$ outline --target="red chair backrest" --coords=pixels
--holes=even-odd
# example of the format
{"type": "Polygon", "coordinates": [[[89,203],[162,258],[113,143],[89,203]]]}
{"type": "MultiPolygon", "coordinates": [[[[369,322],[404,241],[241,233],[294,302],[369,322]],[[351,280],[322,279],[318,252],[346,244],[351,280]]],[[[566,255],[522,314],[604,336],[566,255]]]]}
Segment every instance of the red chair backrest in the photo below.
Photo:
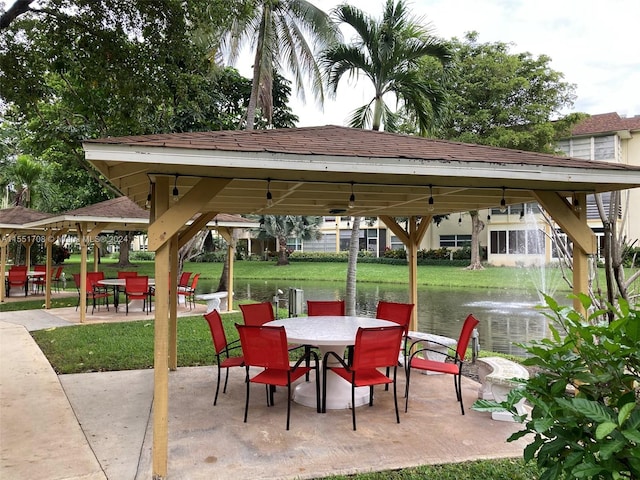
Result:
{"type": "Polygon", "coordinates": [[[245,304],[239,305],[242,312],[245,325],[260,326],[267,322],[274,320],[275,318],[272,304],[269,302],[261,302],[263,303],[245,304]]]}
{"type": "Polygon", "coordinates": [[[223,326],[221,317],[217,310],[213,310],[213,311],[203,316],[208,323],[212,337],[212,339],[216,353],[219,354],[224,351],[227,345],[226,333],[223,326]]]}
{"type": "Polygon", "coordinates": [[[188,287],[189,285],[189,279],[191,275],[192,272],[183,272],[180,276],[178,282],[178,286],[184,287],[188,287]]]}
{"type": "Polygon", "coordinates": [[[128,294],[139,294],[137,295],[147,294],[149,289],[148,284],[148,276],[134,276],[130,277],[125,277],[125,292],[128,294]]]}
{"type": "Polygon", "coordinates": [[[307,300],[307,312],[308,316],[330,315],[333,316],[345,316],[345,300],[325,301],[313,301],[307,300]]]}
{"type": "Polygon", "coordinates": [[[244,325],[235,324],[239,333],[245,365],[267,368],[272,368],[286,371],[290,369],[287,340],[285,328],[281,326],[277,327],[266,326],[244,325]]]}
{"type": "Polygon", "coordinates": [[[474,329],[478,325],[479,321],[470,313],[465,320],[458,341],[456,351],[459,358],[462,362],[464,360],[470,339],[474,329]]]}
{"type": "Polygon", "coordinates": [[[200,273],[198,273],[193,276],[191,284],[190,289],[194,293],[199,279],[200,273]]]}
{"type": "Polygon", "coordinates": [[[39,272],[46,272],[46,265],[35,265],[34,267],[34,271],[39,272]]]}
{"type": "Polygon", "coordinates": [[[122,279],[124,278],[138,276],[138,273],[135,271],[118,271],[117,273],[117,277],[118,279],[122,279]]]}
{"type": "Polygon", "coordinates": [[[413,304],[393,302],[379,301],[377,307],[376,318],[395,322],[404,327],[404,335],[407,335],[414,306],[413,304]]]}
{"type": "Polygon", "coordinates": [[[352,370],[367,369],[385,367],[391,367],[397,365],[404,329],[399,325],[397,326],[365,328],[360,327],[357,331],[353,353],[352,370]]]}
{"type": "Polygon", "coordinates": [[[27,277],[27,270],[25,269],[15,269],[13,268],[9,270],[8,275],[8,279],[10,283],[22,282],[23,283],[26,281],[27,277]]]}
{"type": "Polygon", "coordinates": [[[55,280],[57,280],[61,278],[61,275],[63,270],[63,266],[58,266],[60,267],[57,267],[56,271],[52,278],[55,280]]]}
{"type": "Polygon", "coordinates": [[[87,285],[90,285],[92,289],[99,286],[97,282],[104,279],[104,272],[100,271],[96,271],[98,272],[87,272],[87,285]]]}
{"type": "Polygon", "coordinates": [[[27,266],[25,265],[14,265],[10,267],[10,270],[14,270],[18,271],[22,270],[27,271],[27,266]]]}

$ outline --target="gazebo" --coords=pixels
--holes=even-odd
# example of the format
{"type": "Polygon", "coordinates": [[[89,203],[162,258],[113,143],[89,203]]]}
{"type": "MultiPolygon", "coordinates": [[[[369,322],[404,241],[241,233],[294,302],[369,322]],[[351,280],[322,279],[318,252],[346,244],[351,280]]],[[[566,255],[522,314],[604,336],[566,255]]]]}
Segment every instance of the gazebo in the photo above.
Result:
{"type": "Polygon", "coordinates": [[[176,368],[176,329],[170,296],[175,297],[175,277],[177,248],[198,230],[184,225],[198,213],[204,224],[220,212],[242,214],[271,214],[377,216],[403,241],[408,251],[410,300],[417,303],[416,267],[418,247],[434,216],[537,201],[573,241],[574,292],[587,291],[588,260],[596,251],[596,239],[587,224],[585,211],[572,208],[575,200],[584,205],[588,194],[640,187],[640,167],[429,139],[418,137],[333,126],[250,131],[225,131],[167,134],[87,140],[83,145],[86,157],[115,187],[140,206],[150,199],[149,249],[156,252],[156,282],[153,448],[153,479],[164,479],[167,473],[168,421],[168,370],[176,368]],[[406,229],[396,221],[397,217],[409,218],[406,229]]]}
{"type": "MultiPolygon", "coordinates": [[[[0,278],[4,279],[6,270],[7,260],[7,248],[10,242],[17,238],[24,244],[26,251],[26,255],[25,262],[28,267],[30,264],[30,248],[36,241],[44,239],[44,230],[37,228],[29,228],[24,226],[25,223],[42,220],[47,218],[51,215],[43,212],[20,206],[16,206],[0,210],[0,278]]],[[[6,293],[4,280],[0,285],[0,302],[4,302],[6,293]]]]}

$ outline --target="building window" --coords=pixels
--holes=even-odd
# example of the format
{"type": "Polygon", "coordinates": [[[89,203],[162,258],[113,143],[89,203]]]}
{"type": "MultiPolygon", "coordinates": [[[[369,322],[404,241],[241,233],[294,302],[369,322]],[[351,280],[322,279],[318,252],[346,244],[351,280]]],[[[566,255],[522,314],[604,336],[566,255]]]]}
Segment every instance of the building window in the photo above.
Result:
{"type": "Polygon", "coordinates": [[[491,254],[529,255],[539,255],[545,253],[545,236],[543,231],[531,229],[529,230],[496,230],[492,231],[490,236],[491,242],[490,250],[491,254]]]}
{"type": "Polygon", "coordinates": [[[451,248],[471,246],[472,235],[440,235],[440,247],[447,248],[451,248]]]}

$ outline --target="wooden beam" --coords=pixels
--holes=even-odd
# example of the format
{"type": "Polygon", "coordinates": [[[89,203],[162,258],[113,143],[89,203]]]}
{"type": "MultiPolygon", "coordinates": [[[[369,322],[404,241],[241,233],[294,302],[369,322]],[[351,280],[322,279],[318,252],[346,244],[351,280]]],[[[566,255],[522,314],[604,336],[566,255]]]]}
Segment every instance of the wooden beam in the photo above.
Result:
{"type": "Polygon", "coordinates": [[[226,227],[218,227],[217,230],[219,234],[223,237],[227,244],[227,259],[228,263],[227,276],[227,312],[232,311],[233,299],[233,287],[234,263],[237,240],[233,234],[233,229],[226,227]]]}
{"type": "MultiPolygon", "coordinates": [[[[157,480],[163,480],[167,478],[168,466],[168,413],[169,401],[168,397],[169,363],[169,326],[168,315],[169,295],[176,295],[175,290],[170,292],[170,240],[173,235],[165,239],[155,236],[165,234],[163,229],[158,228],[151,230],[158,220],[151,216],[149,232],[149,246],[154,235],[155,253],[155,308],[154,335],[154,393],[152,449],[152,479],[157,480]]],[[[165,177],[158,177],[154,195],[155,214],[161,216],[169,210],[169,179],[165,177]]]]}
{"type": "Polygon", "coordinates": [[[586,217],[581,219],[564,197],[555,192],[541,191],[534,191],[537,200],[552,217],[553,219],[562,229],[566,233],[576,246],[589,255],[593,255],[597,253],[597,242],[594,234],[587,224],[586,217]]]}
{"type": "MultiPolygon", "coordinates": [[[[7,257],[7,247],[16,234],[16,230],[12,229],[13,230],[2,230],[0,233],[0,278],[5,279],[7,257]]],[[[0,302],[4,302],[6,294],[5,287],[5,283],[3,279],[0,284],[0,302]]]]}
{"type": "MultiPolygon", "coordinates": [[[[153,251],[157,250],[163,244],[170,241],[171,237],[177,233],[194,215],[202,210],[204,206],[232,181],[229,179],[221,179],[203,178],[193,187],[175,204],[169,209],[161,214],[149,227],[149,249],[153,251]]],[[[167,177],[158,177],[156,181],[158,190],[160,189],[159,180],[167,177]]],[[[168,198],[168,185],[165,192],[161,192],[168,198]]]]}

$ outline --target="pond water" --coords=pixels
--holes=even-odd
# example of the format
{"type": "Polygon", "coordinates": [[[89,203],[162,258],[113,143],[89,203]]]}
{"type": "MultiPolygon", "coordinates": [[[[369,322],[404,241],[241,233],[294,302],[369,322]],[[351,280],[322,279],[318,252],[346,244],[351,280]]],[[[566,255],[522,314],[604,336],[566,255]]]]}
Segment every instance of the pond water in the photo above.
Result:
{"type": "MultiPolygon", "coordinates": [[[[545,338],[548,333],[547,324],[548,320],[537,307],[541,303],[537,294],[523,291],[492,289],[455,289],[443,287],[421,287],[418,291],[418,326],[420,331],[457,338],[466,316],[471,312],[479,321],[479,340],[481,349],[523,356],[523,350],[514,344],[545,338]]],[[[284,282],[280,281],[258,281],[236,280],[234,286],[235,300],[272,301],[278,289],[282,290],[280,307],[287,309],[289,288],[302,289],[304,300],[327,300],[345,298],[345,282],[305,281],[284,282]]],[[[407,285],[393,284],[377,285],[358,283],[357,288],[356,309],[358,315],[374,316],[378,300],[408,302],[409,294],[407,285]]],[[[203,280],[198,286],[200,291],[213,291],[217,285],[203,280]]],[[[556,299],[563,304],[569,300],[556,299]]]]}

